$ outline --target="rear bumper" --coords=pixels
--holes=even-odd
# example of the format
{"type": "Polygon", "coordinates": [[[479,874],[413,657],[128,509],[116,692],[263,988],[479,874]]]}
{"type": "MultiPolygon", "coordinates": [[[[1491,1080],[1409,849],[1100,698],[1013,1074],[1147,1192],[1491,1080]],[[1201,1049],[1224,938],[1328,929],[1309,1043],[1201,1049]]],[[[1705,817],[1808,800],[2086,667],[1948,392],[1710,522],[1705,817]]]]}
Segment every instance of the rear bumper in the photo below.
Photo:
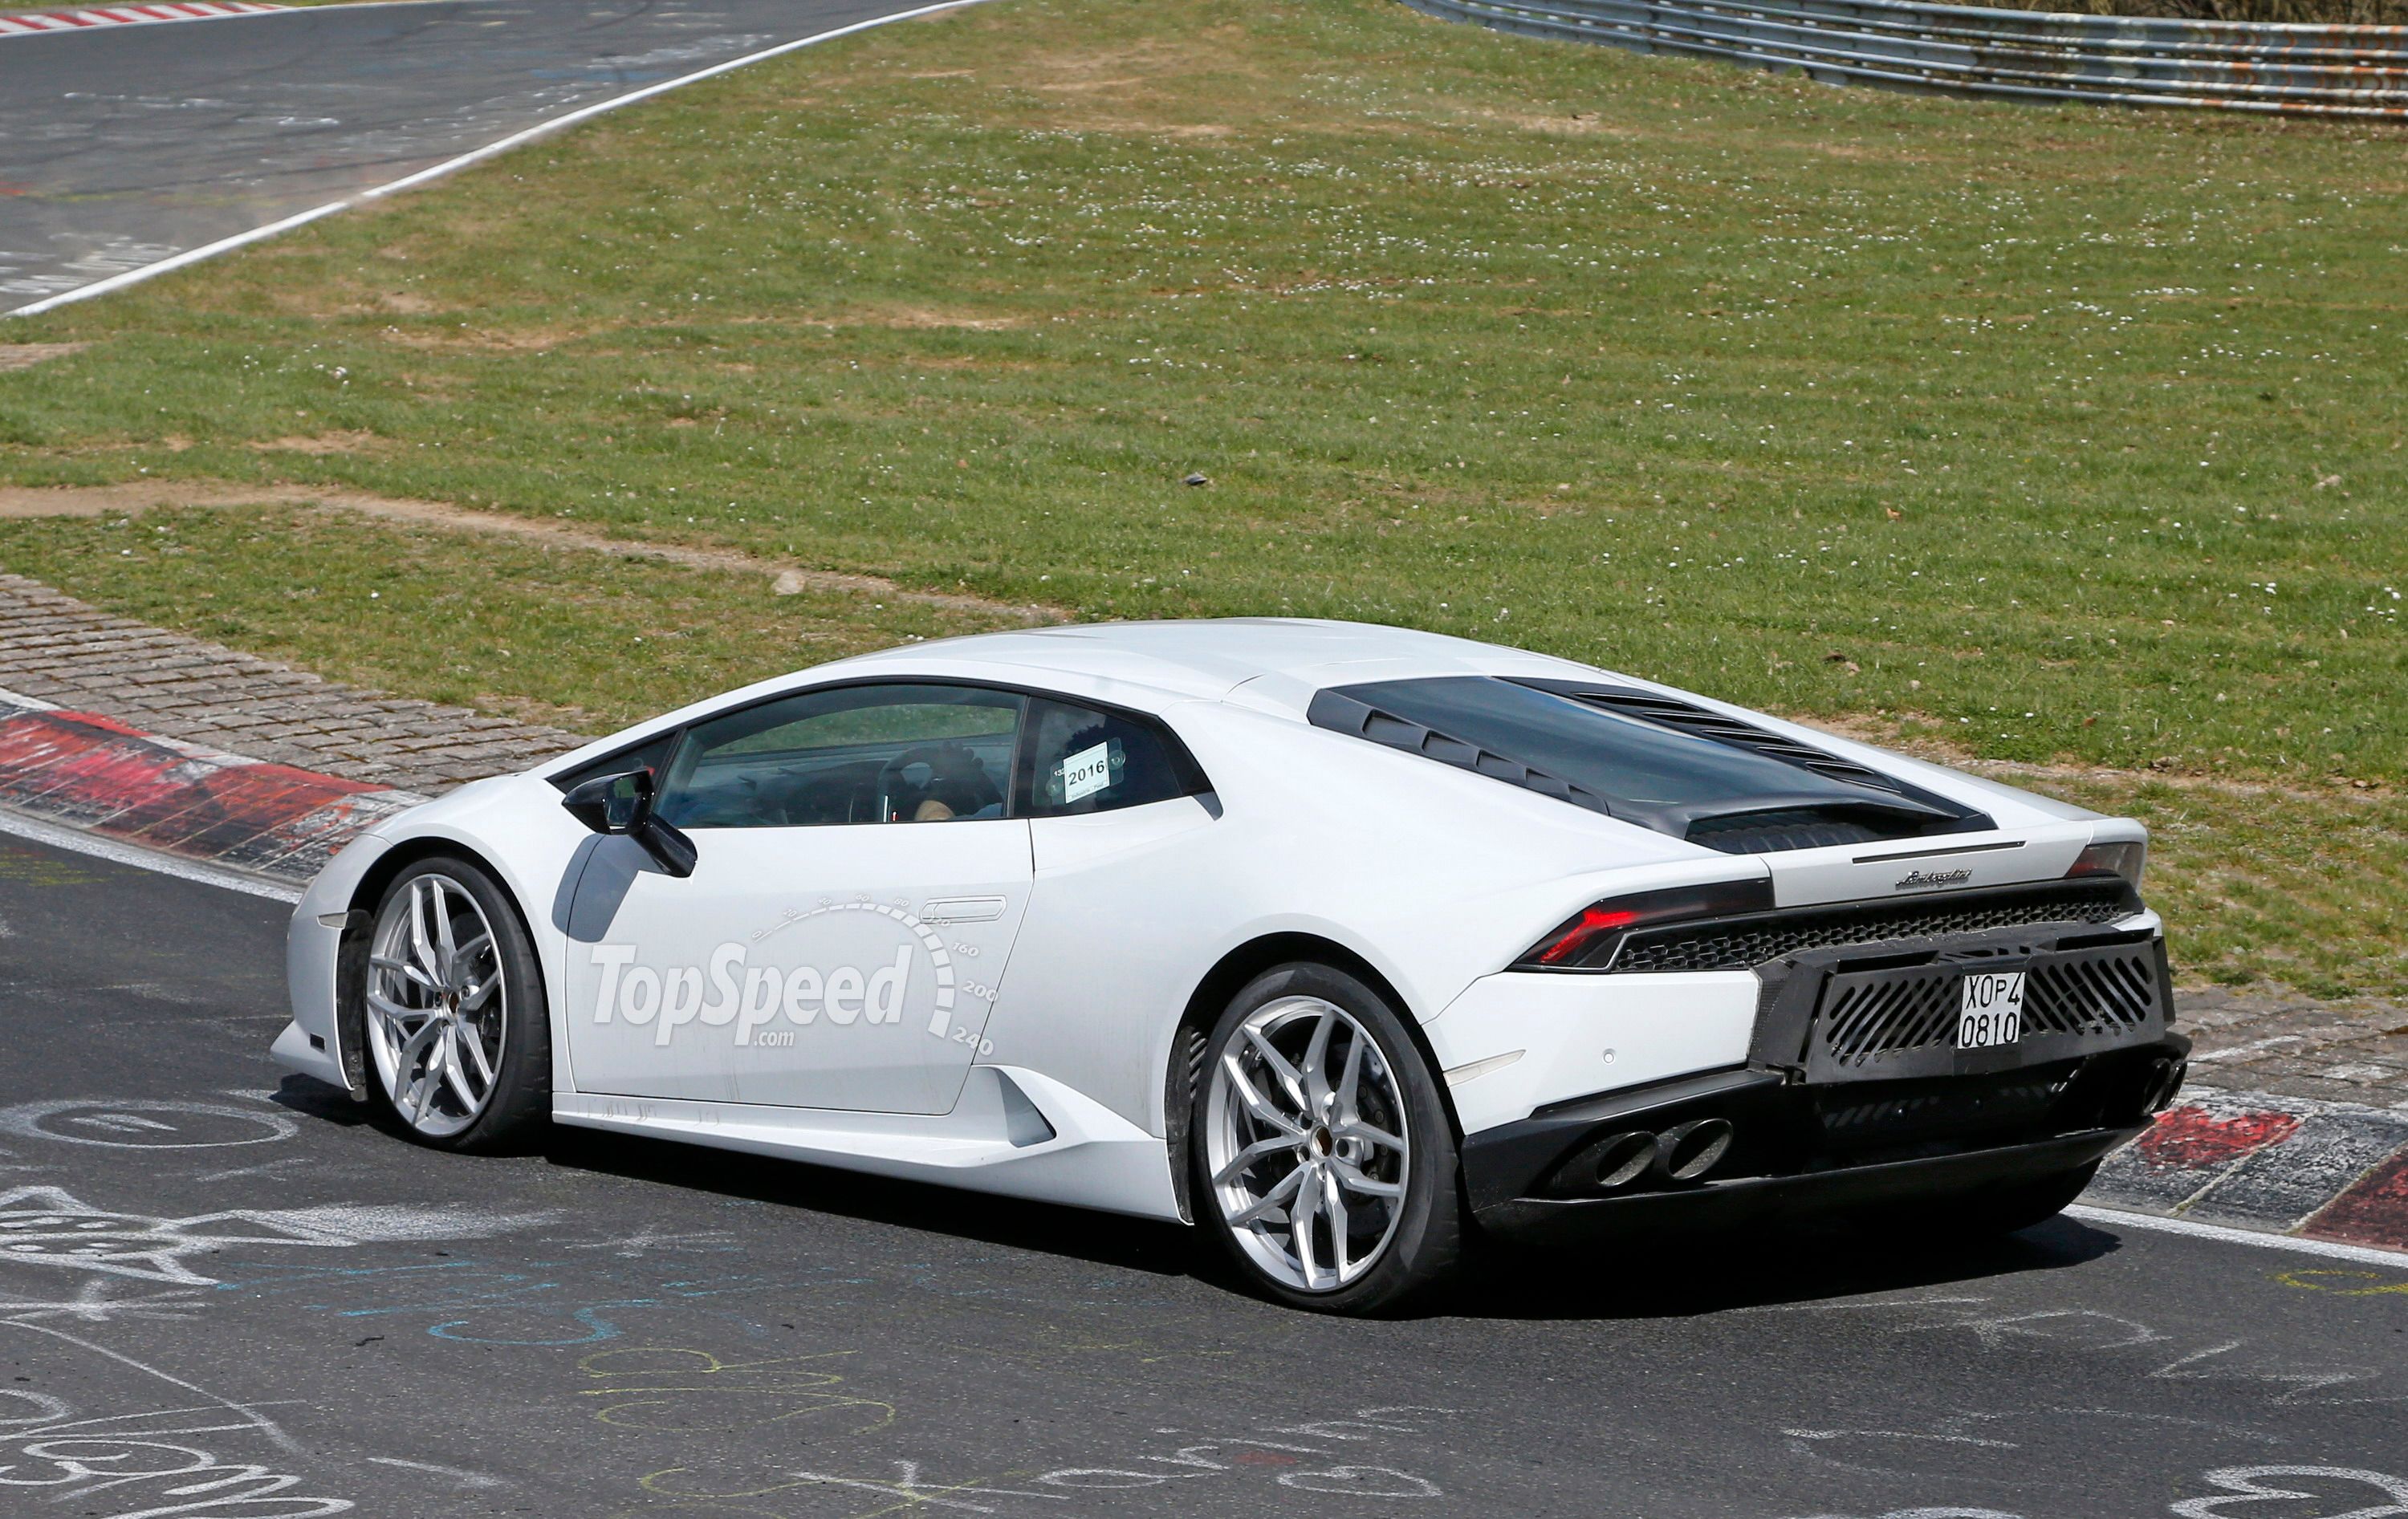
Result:
{"type": "Polygon", "coordinates": [[[1467,1200],[1484,1229],[1520,1235],[1718,1226],[1842,1210],[1871,1202],[1949,1196],[2087,1166],[2141,1131],[2181,1085],[2191,1041],[2163,1031],[2148,1042],[2001,1071],[1916,1080],[1822,1082],[1798,1080],[1799,1072],[1741,1067],[1553,1105],[1521,1121],[1465,1137],[1460,1156],[1467,1200]],[[1596,1160],[1629,1135],[1656,1136],[1705,1122],[1729,1125],[1730,1148],[1702,1180],[1682,1182],[1657,1169],[1614,1185],[1600,1183],[1596,1160]]]}
{"type": "Polygon", "coordinates": [[[1807,1218],[1868,1205],[1970,1195],[1990,1186],[2067,1171],[2097,1161],[2141,1131],[2141,1125],[2109,1129],[2084,1130],[2032,1142],[1916,1159],[1865,1165],[1809,1174],[1710,1182],[1690,1189],[1607,1199],[1512,1198],[1479,1211],[1480,1222],[1492,1232],[1529,1240],[1557,1240],[1622,1232],[1721,1228],[1807,1218]]]}

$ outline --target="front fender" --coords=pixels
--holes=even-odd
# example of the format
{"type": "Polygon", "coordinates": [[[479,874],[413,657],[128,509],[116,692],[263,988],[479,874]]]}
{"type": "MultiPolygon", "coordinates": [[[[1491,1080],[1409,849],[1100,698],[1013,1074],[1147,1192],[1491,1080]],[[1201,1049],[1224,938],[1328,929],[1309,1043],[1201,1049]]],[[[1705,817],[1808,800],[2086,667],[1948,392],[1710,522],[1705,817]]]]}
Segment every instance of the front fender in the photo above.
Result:
{"type": "Polygon", "coordinates": [[[287,989],[292,1019],[271,1046],[270,1054],[280,1066],[346,1090],[358,1101],[366,1097],[363,1051],[344,1037],[339,1001],[342,953],[353,900],[365,878],[392,845],[390,838],[370,833],[353,839],[320,872],[304,894],[288,925],[286,951],[287,989]]]}

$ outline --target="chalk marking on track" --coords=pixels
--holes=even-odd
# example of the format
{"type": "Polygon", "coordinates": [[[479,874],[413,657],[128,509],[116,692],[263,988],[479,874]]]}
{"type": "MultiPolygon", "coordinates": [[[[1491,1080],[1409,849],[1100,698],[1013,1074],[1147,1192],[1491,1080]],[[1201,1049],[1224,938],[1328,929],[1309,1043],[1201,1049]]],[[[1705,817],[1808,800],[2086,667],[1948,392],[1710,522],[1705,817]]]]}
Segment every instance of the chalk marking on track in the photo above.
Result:
{"type": "Polygon", "coordinates": [[[443,162],[363,192],[349,199],[328,203],[268,225],[198,247],[164,259],[16,308],[8,315],[30,316],[78,301],[113,292],[292,229],[332,213],[362,205],[450,174],[551,133],[639,101],[812,45],[878,27],[982,3],[978,0],[942,0],[934,4],[864,21],[764,49],[694,72],[566,112],[443,162]]]}
{"type": "Polygon", "coordinates": [[[372,1463],[452,1478],[463,1489],[481,1489],[508,1485],[503,1479],[457,1468],[389,1456],[367,1456],[366,1460],[372,1463]]]}
{"type": "Polygon", "coordinates": [[[46,1325],[10,1319],[7,1325],[57,1339],[194,1394],[243,1417],[280,1449],[290,1454],[306,1454],[306,1448],[274,1421],[259,1412],[259,1408],[300,1401],[291,1398],[265,1404],[237,1403],[104,1345],[46,1325]]]}
{"type": "Polygon", "coordinates": [[[2397,1267],[2408,1262],[2408,1253],[2326,1240],[2254,1231],[2077,1204],[2063,1211],[2065,1215],[2088,1224],[2123,1226],[2267,1249],[2274,1249],[2370,1264],[2397,1267]]]}

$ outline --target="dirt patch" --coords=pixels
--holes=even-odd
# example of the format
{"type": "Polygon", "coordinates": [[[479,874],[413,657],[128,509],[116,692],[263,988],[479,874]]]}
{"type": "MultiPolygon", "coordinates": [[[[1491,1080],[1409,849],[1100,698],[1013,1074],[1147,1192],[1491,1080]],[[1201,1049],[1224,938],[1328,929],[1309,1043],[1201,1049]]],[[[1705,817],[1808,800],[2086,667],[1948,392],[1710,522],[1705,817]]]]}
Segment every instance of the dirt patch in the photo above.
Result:
{"type": "Polygon", "coordinates": [[[1229,64],[1233,53],[1195,43],[1174,43],[1149,39],[1123,49],[1035,54],[1026,59],[1019,70],[1034,89],[1054,93],[1078,93],[1104,89],[1117,89],[1170,78],[1185,78],[1229,64]]]}
{"type": "Polygon", "coordinates": [[[431,297],[419,292],[396,289],[380,289],[367,292],[337,307],[336,310],[348,315],[401,315],[421,316],[439,311],[444,308],[431,297]]]}
{"type": "Polygon", "coordinates": [[[1021,325],[1023,319],[1016,317],[982,317],[927,308],[905,307],[827,319],[823,324],[831,326],[851,325],[884,326],[901,329],[941,329],[1002,330],[1021,325]]]}
{"type": "Polygon", "coordinates": [[[611,537],[557,521],[473,510],[442,503],[394,498],[342,489],[283,484],[246,486],[224,482],[144,481],[96,487],[0,487],[0,519],[131,515],[152,509],[281,505],[308,506],[444,531],[485,534],[565,549],[658,560],[695,569],[767,577],[775,595],[824,592],[871,595],[906,603],[1009,617],[1032,625],[1068,621],[1060,609],[1038,605],[1013,605],[970,595],[923,591],[905,587],[882,577],[781,564],[738,551],[611,537]]]}
{"type": "Polygon", "coordinates": [[[1846,161],[1922,164],[1935,162],[1934,155],[1896,148],[1876,148],[1858,143],[1806,140],[1784,143],[1781,146],[1846,161]]]}
{"type": "Polygon", "coordinates": [[[547,351],[609,328],[586,329],[560,326],[504,330],[474,327],[463,323],[455,327],[415,326],[408,328],[387,326],[375,336],[381,341],[409,348],[433,351],[547,351]]]}
{"type": "Polygon", "coordinates": [[[363,430],[346,430],[309,436],[295,436],[248,444],[254,451],[299,453],[309,455],[332,455],[368,452],[386,446],[385,441],[372,433],[363,430]]]}
{"type": "Polygon", "coordinates": [[[1226,27],[1205,32],[1190,42],[1145,41],[1128,47],[1021,54],[990,80],[994,85],[1022,90],[1056,106],[1064,114],[1045,121],[1041,130],[1211,138],[1232,135],[1234,127],[1209,122],[1183,127],[1168,124],[1163,117],[1226,109],[1229,100],[1245,98],[1244,92],[1213,88],[1212,80],[1258,77],[1260,71],[1247,64],[1243,28],[1226,27]]]}
{"type": "Polygon", "coordinates": [[[1481,108],[1471,114],[1525,129],[1563,136],[1584,136],[1598,135],[1620,137],[1634,137],[1641,135],[1633,129],[1605,121],[1598,112],[1580,111],[1557,114],[1538,114],[1481,108]]]}
{"type": "Polygon", "coordinates": [[[130,483],[91,487],[0,487],[0,519],[128,515],[154,509],[265,505],[291,499],[286,487],[236,485],[218,482],[138,481],[130,483]]]}
{"type": "MultiPolygon", "coordinates": [[[[823,315],[781,314],[742,316],[732,319],[733,326],[805,327],[829,331],[849,327],[882,327],[908,330],[932,329],[1000,330],[1021,327],[1027,319],[1016,316],[982,316],[924,307],[905,306],[845,310],[823,315]]],[[[596,351],[591,356],[610,357],[611,353],[596,351]]]]}
{"type": "Polygon", "coordinates": [[[0,372],[26,369],[42,363],[78,352],[89,346],[86,342],[59,342],[51,343],[0,344],[0,372]]]}

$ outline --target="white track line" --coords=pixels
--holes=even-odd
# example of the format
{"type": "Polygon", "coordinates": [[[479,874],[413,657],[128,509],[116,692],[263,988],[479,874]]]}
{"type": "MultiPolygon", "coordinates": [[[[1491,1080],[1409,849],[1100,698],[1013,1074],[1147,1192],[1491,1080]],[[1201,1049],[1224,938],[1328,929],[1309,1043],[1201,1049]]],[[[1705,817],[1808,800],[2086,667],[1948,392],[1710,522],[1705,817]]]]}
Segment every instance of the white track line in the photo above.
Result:
{"type": "Polygon", "coordinates": [[[457,171],[552,132],[651,97],[800,49],[873,28],[977,4],[982,0],[943,0],[934,4],[851,24],[778,45],[563,114],[453,158],[364,192],[350,199],[329,203],[265,226],[181,252],[167,258],[14,309],[9,315],[27,316],[115,291],[282,232],[339,210],[373,201],[457,171]]]}
{"type": "Polygon", "coordinates": [[[248,232],[236,235],[34,303],[11,311],[11,315],[33,315],[67,303],[103,294],[276,235],[347,208],[351,203],[338,200],[248,232]]]}
{"type": "Polygon", "coordinates": [[[2091,1225],[2122,1226],[2392,1268],[2408,1269],[2408,1253],[2210,1225],[2196,1222],[2077,1204],[2063,1211],[2066,1215],[2091,1225]]]}
{"type": "Polygon", "coordinates": [[[297,905],[302,894],[299,890],[231,870],[92,835],[82,831],[0,810],[0,833],[124,865],[146,869],[183,880],[297,905]]]}

